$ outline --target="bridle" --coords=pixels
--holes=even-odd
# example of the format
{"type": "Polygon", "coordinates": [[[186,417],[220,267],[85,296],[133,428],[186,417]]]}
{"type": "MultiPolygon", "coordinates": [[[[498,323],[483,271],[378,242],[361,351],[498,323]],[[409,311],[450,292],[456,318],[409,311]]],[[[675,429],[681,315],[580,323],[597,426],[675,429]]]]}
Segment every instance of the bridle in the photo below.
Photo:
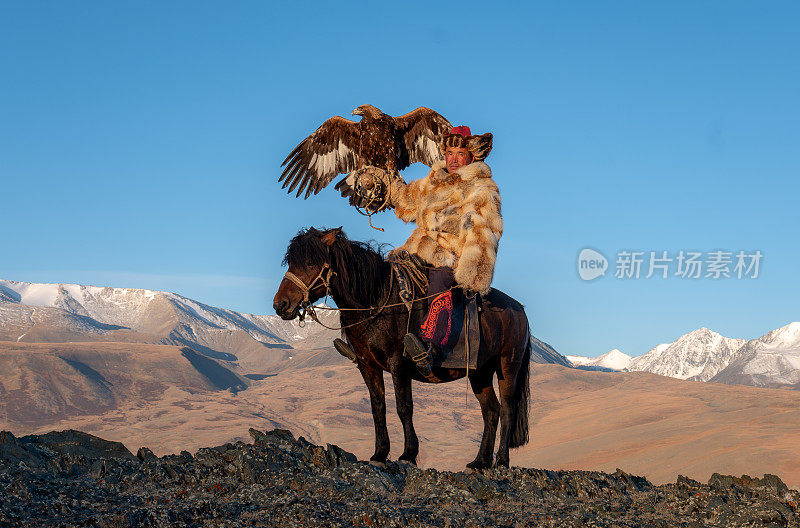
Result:
{"type": "Polygon", "coordinates": [[[330,295],[330,287],[332,278],[338,274],[331,268],[330,262],[325,262],[316,277],[307,285],[298,277],[293,273],[287,270],[284,275],[283,280],[288,280],[296,285],[303,292],[303,299],[299,304],[300,309],[298,317],[301,325],[304,321],[307,314],[316,322],[326,328],[333,330],[342,330],[363,323],[372,319],[382,312],[387,305],[392,293],[392,278],[390,275],[390,289],[382,306],[375,313],[375,307],[365,308],[332,308],[324,306],[320,306],[316,308],[338,311],[367,311],[372,312],[370,316],[362,320],[337,328],[333,328],[326,325],[319,319],[315,311],[315,307],[310,303],[310,294],[313,289],[317,287],[319,281],[325,288],[325,299],[330,295]]]}
{"type": "Polygon", "coordinates": [[[303,299],[300,303],[300,308],[304,310],[310,305],[310,292],[317,287],[317,283],[321,281],[322,284],[325,288],[325,296],[328,297],[330,293],[330,284],[332,277],[336,275],[328,262],[325,262],[316,277],[312,280],[310,284],[306,285],[301,279],[291,272],[287,270],[284,275],[283,279],[288,280],[296,285],[303,292],[303,299]]]}

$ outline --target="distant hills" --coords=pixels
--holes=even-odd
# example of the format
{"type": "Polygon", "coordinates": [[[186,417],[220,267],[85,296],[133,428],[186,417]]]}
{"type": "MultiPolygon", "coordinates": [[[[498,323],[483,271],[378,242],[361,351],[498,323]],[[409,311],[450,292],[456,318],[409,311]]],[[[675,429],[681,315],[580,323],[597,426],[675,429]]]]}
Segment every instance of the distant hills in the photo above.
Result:
{"type": "MultiPolygon", "coordinates": [[[[341,360],[330,345],[339,332],[308,321],[301,326],[297,320],[288,322],[275,315],[253,315],[207,305],[174,293],[139,289],[103,287],[68,284],[42,284],[0,280],[0,340],[21,343],[66,343],[84,342],[135,343],[186,347],[218,362],[244,380],[259,379],[306,360],[303,355],[314,356],[310,361],[335,363],[341,360]]],[[[615,349],[596,358],[560,355],[552,346],[534,338],[533,362],[555,363],[587,370],[619,370],[642,371],[680,379],[760,386],[797,388],[800,383],[800,323],[794,322],[751,341],[726,337],[704,327],[681,336],[673,342],[660,344],[638,357],[632,357],[615,349]]],[[[320,309],[319,314],[327,326],[338,327],[338,313],[320,309]]]]}
{"type": "MultiPolygon", "coordinates": [[[[188,348],[218,362],[244,380],[262,378],[305,360],[303,351],[314,351],[314,362],[337,362],[342,359],[331,348],[332,340],[340,334],[309,320],[301,326],[297,320],[288,322],[274,315],[253,315],[207,305],[174,293],[137,289],[102,287],[68,284],[41,284],[0,280],[0,341],[27,343],[101,342],[154,344],[188,348]]],[[[642,371],[680,379],[760,386],[797,388],[800,384],[800,323],[794,322],[751,341],[726,337],[704,327],[681,336],[673,342],[660,344],[638,357],[632,357],[615,349],[596,358],[577,356],[564,357],[549,345],[535,338],[533,362],[554,363],[590,370],[619,370],[642,371]]],[[[320,310],[319,314],[327,326],[338,327],[337,312],[320,310]]]]}
{"type": "MultiPolygon", "coordinates": [[[[310,320],[300,325],[297,320],[286,321],[275,315],[256,315],[210,306],[174,293],[137,289],[88,286],[71,284],[41,284],[0,280],[0,422],[36,427],[85,415],[95,415],[158,398],[170,391],[202,392],[225,391],[235,394],[284,370],[349,364],[332,346],[332,340],[341,334],[310,320]]],[[[567,360],[546,343],[534,338],[533,362],[569,365],[567,360]]],[[[339,317],[336,311],[317,310],[325,326],[339,327],[339,317]]]]}
{"type": "MultiPolygon", "coordinates": [[[[161,454],[248,438],[248,428],[286,428],[317,443],[334,442],[366,458],[372,453],[374,437],[369,397],[358,370],[329,345],[339,333],[309,322],[303,326],[272,316],[245,314],[210,306],[173,293],[131,289],[0,281],[0,427],[19,435],[59,429],[78,429],[124,443],[133,451],[146,444],[161,454]]],[[[800,416],[793,391],[686,381],[645,372],[589,372],[568,367],[573,364],[548,344],[535,339],[531,380],[531,443],[512,454],[512,463],[539,467],[636,471],[658,481],[674,481],[678,473],[704,479],[713,471],[781,473],[795,486],[800,479],[794,448],[800,439],[800,416]]],[[[649,357],[650,367],[689,378],[715,372],[711,381],[785,387],[796,383],[798,322],[742,345],[723,363],[712,359],[734,345],[704,328],[658,348],[649,357]]],[[[414,383],[415,421],[422,445],[420,462],[425,467],[460,469],[475,454],[483,422],[478,404],[465,381],[438,385],[414,383]]],[[[403,435],[393,402],[392,383],[387,379],[387,412],[394,458],[400,453],[403,435]]],[[[613,350],[581,368],[604,371],[638,359],[613,350]]],[[[339,326],[336,312],[319,311],[328,326],[339,326]]]]}
{"type": "MultiPolygon", "coordinates": [[[[293,350],[332,350],[332,341],[341,334],[309,320],[301,325],[297,320],[285,321],[275,315],[256,315],[210,306],[174,293],[137,289],[102,287],[67,284],[41,284],[0,280],[0,341],[29,343],[86,342],[128,342],[184,346],[223,363],[240,374],[258,376],[276,372],[294,360],[293,350]]],[[[549,345],[533,337],[533,363],[556,363],[569,366],[569,362],[549,345]]],[[[318,309],[318,316],[326,326],[339,327],[338,312],[318,309]]]]}
{"type": "MultiPolygon", "coordinates": [[[[292,348],[310,348],[303,342],[312,337],[311,349],[323,343],[329,345],[338,332],[327,330],[311,320],[301,326],[297,321],[287,322],[274,315],[252,315],[207,305],[174,293],[136,289],[87,286],[70,284],[39,284],[0,280],[0,341],[31,343],[94,342],[142,343],[188,347],[205,356],[222,362],[225,366],[242,375],[262,375],[277,371],[292,359],[292,348]]],[[[337,313],[320,310],[321,319],[331,326],[338,320],[337,313]]]]}
{"type": "Polygon", "coordinates": [[[146,405],[174,387],[192,393],[227,391],[234,393],[248,388],[251,381],[222,364],[187,347],[133,343],[30,343],[0,342],[0,427],[26,427],[37,428],[43,425],[86,415],[98,415],[131,405],[146,405]]]}

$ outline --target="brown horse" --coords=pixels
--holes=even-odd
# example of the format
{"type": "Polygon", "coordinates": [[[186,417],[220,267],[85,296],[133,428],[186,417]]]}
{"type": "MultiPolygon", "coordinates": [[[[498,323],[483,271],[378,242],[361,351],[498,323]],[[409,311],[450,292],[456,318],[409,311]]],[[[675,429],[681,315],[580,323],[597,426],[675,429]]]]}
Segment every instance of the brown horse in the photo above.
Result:
{"type": "MultiPolygon", "coordinates": [[[[274,298],[275,312],[286,320],[294,319],[304,307],[329,293],[341,311],[340,320],[347,338],[357,356],[358,366],[369,391],[375,430],[375,452],[370,459],[372,464],[385,465],[390,449],[386,420],[386,407],[383,371],[391,372],[397,403],[397,411],[404,429],[405,445],[399,460],[415,464],[420,445],[412,422],[413,407],[410,380],[427,382],[417,371],[414,364],[404,356],[403,338],[408,328],[419,329],[426,313],[428,301],[417,301],[410,313],[402,304],[388,264],[379,251],[364,243],[348,240],[340,228],[321,231],[311,228],[298,233],[290,242],[284,260],[289,269],[274,298]]],[[[485,353],[488,358],[468,374],[471,387],[481,406],[484,428],[481,444],[475,460],[467,464],[467,468],[480,469],[491,467],[498,422],[500,420],[500,438],[496,461],[497,466],[509,466],[509,448],[523,446],[528,440],[529,365],[531,350],[529,324],[522,305],[502,292],[492,289],[482,300],[480,358],[485,353]],[[501,397],[499,402],[492,384],[496,373],[501,397]]],[[[433,367],[434,375],[444,382],[457,380],[467,375],[466,369],[446,369],[433,367]]]]}

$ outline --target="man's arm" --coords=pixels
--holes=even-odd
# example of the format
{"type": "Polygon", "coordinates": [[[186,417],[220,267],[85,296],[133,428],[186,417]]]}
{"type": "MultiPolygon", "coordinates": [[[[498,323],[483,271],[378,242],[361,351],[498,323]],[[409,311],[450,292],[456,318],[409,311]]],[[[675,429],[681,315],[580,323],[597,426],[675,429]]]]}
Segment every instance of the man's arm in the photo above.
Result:
{"type": "Polygon", "coordinates": [[[411,222],[416,220],[420,202],[421,186],[422,180],[415,180],[408,184],[403,181],[396,180],[390,183],[388,194],[388,202],[394,207],[397,217],[407,223],[411,222]]]}

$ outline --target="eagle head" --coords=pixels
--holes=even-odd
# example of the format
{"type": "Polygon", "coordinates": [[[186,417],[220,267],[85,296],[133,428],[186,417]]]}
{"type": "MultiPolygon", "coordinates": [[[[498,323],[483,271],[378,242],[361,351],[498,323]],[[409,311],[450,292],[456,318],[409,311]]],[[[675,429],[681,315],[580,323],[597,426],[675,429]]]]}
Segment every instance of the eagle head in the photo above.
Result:
{"type": "Polygon", "coordinates": [[[366,105],[361,105],[354,109],[351,114],[374,119],[378,118],[383,115],[382,111],[373,105],[365,104],[366,105]]]}

